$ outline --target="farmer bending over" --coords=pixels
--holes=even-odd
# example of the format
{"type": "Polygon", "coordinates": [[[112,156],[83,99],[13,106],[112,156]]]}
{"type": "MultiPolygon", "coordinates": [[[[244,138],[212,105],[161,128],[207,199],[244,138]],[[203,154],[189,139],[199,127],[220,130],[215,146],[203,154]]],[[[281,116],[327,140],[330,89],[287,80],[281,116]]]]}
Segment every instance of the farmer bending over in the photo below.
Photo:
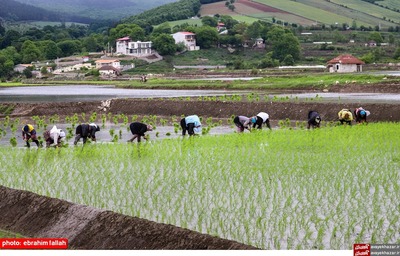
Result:
{"type": "Polygon", "coordinates": [[[138,122],[134,122],[130,124],[130,129],[133,136],[132,138],[127,141],[129,142],[133,142],[137,137],[137,142],[140,143],[141,141],[141,137],[145,137],[144,138],[146,141],[147,139],[145,135],[145,132],[154,130],[152,129],[154,128],[150,125],[147,125],[143,123],[138,122]]]}
{"type": "Polygon", "coordinates": [[[43,134],[43,136],[46,142],[46,146],[47,148],[51,146],[53,144],[55,144],[54,147],[60,147],[61,145],[61,141],[64,137],[65,139],[65,133],[63,130],[59,129],[54,125],[52,129],[50,130],[45,131],[43,134]]]}
{"type": "Polygon", "coordinates": [[[29,140],[32,139],[33,143],[34,141],[39,148],[40,146],[39,141],[38,141],[35,129],[34,128],[31,124],[26,124],[22,129],[22,137],[25,142],[27,147],[30,148],[30,145],[29,140]]]}
{"type": "Polygon", "coordinates": [[[356,122],[360,124],[361,123],[365,123],[363,122],[367,123],[367,116],[371,115],[370,114],[370,112],[366,110],[361,107],[354,109],[354,114],[356,122]]]}
{"type": "Polygon", "coordinates": [[[184,136],[186,135],[186,131],[188,131],[189,136],[192,136],[196,134],[200,134],[201,132],[201,123],[199,117],[196,115],[191,115],[181,119],[181,120],[180,124],[182,129],[182,135],[184,136]]]}
{"type": "Polygon", "coordinates": [[[353,121],[353,116],[350,110],[348,109],[343,109],[338,113],[338,117],[341,124],[343,125],[343,123],[348,123],[346,124],[351,125],[352,119],[353,121]]]}
{"type": "Polygon", "coordinates": [[[320,126],[321,120],[322,120],[318,112],[314,111],[309,111],[308,116],[308,124],[307,129],[310,129],[310,127],[315,128],[319,128],[320,126]]]}
{"type": "Polygon", "coordinates": [[[256,115],[257,116],[250,117],[250,120],[244,124],[246,125],[250,124],[250,121],[253,125],[253,127],[254,129],[257,125],[257,129],[262,129],[262,124],[265,123],[267,127],[271,130],[270,122],[269,120],[269,116],[268,114],[264,112],[261,112],[256,115]]]}
{"type": "Polygon", "coordinates": [[[98,131],[100,131],[100,127],[94,123],[88,124],[84,123],[86,124],[81,124],[77,126],[76,131],[76,135],[74,143],[74,145],[78,145],[77,144],[81,137],[82,139],[83,137],[83,144],[85,144],[87,140],[88,137],[92,139],[92,141],[96,141],[96,138],[95,133],[98,131]]]}
{"type": "Polygon", "coordinates": [[[249,118],[245,116],[236,116],[233,121],[237,128],[237,132],[240,133],[244,132],[245,129],[248,129],[250,132],[251,126],[249,125],[250,123],[250,118],[249,118]],[[247,125],[244,125],[245,124],[247,125]]]}

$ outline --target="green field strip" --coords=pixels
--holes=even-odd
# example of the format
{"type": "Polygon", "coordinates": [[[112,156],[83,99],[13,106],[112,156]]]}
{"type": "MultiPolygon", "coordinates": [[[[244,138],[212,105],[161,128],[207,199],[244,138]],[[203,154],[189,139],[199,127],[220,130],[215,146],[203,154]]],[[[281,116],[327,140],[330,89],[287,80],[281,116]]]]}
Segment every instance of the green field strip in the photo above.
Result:
{"type": "Polygon", "coordinates": [[[386,21],[379,17],[374,16],[364,12],[360,11],[357,9],[346,8],[338,4],[326,1],[312,0],[296,0],[298,2],[311,6],[331,12],[339,15],[348,17],[356,21],[358,26],[362,25],[367,26],[374,26],[380,24],[385,27],[393,26],[393,23],[386,21]]]}
{"type": "MultiPolygon", "coordinates": [[[[342,5],[346,6],[349,8],[357,10],[373,16],[378,17],[383,19],[384,17],[388,20],[392,20],[398,24],[400,23],[400,13],[387,9],[359,0],[331,0],[331,2],[342,5]]],[[[393,24],[394,27],[397,24],[393,24]]]]}
{"type": "Polygon", "coordinates": [[[337,23],[339,24],[346,23],[351,24],[353,19],[345,16],[334,14],[330,12],[324,10],[300,3],[287,0],[286,1],[280,0],[257,0],[254,2],[257,2],[277,8],[291,13],[296,14],[321,23],[328,24],[333,24],[337,23]]]}
{"type": "Polygon", "coordinates": [[[386,6],[392,9],[396,9],[399,10],[400,8],[400,1],[396,0],[382,0],[384,1],[379,1],[378,4],[381,5],[386,6]]]}

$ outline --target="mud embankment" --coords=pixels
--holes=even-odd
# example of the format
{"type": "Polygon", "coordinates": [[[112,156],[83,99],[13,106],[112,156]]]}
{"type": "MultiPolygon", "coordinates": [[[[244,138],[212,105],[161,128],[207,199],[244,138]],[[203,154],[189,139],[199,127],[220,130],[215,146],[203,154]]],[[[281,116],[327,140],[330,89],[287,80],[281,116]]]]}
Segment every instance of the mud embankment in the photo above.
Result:
{"type": "Polygon", "coordinates": [[[12,189],[0,185],[0,229],[10,231],[28,237],[61,237],[69,239],[69,248],[78,249],[197,249],[225,250],[230,249],[257,249],[257,248],[233,241],[212,236],[170,225],[158,223],[139,218],[124,215],[83,205],[78,205],[62,200],[41,196],[31,192],[12,189]]]}
{"type": "MultiPolygon", "coordinates": [[[[12,103],[14,108],[11,116],[16,117],[30,117],[36,115],[49,117],[56,114],[61,117],[69,115],[84,113],[87,115],[97,111],[98,115],[109,113],[131,115],[143,115],[176,116],[196,114],[204,117],[223,118],[229,118],[233,115],[239,115],[252,116],[261,111],[268,112],[272,121],[283,120],[287,118],[291,120],[306,120],[308,111],[312,110],[319,111],[324,121],[333,121],[337,120],[337,114],[341,109],[346,108],[353,110],[361,104],[351,103],[327,103],[315,101],[313,102],[254,102],[212,101],[185,100],[163,99],[113,99],[107,108],[101,108],[101,101],[70,103],[44,103],[38,104],[16,103],[12,103]]],[[[400,121],[400,104],[395,104],[367,103],[360,105],[372,113],[367,121],[400,121]]]]}

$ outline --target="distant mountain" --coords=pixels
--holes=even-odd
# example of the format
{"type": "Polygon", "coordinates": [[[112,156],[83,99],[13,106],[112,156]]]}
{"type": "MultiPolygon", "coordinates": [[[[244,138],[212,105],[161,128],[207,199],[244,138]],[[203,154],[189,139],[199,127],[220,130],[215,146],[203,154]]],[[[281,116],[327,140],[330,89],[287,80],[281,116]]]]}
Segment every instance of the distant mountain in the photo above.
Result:
{"type": "Polygon", "coordinates": [[[93,19],[77,16],[79,15],[71,15],[59,12],[51,11],[47,10],[27,4],[22,3],[12,0],[0,0],[0,18],[5,20],[18,21],[71,21],[83,23],[90,23],[93,19]]]}
{"type": "Polygon", "coordinates": [[[70,15],[82,16],[98,20],[119,20],[123,18],[138,14],[150,9],[169,3],[177,1],[175,0],[147,0],[145,1],[139,0],[71,0],[16,0],[19,2],[39,7],[50,11],[66,13],[70,15]]]}

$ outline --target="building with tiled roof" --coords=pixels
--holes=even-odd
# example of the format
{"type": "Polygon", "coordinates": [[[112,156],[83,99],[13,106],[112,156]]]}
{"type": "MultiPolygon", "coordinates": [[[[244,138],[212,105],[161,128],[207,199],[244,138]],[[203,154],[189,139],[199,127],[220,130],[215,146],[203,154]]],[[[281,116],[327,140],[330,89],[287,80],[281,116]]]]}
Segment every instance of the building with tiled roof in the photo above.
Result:
{"type": "Polygon", "coordinates": [[[327,67],[330,73],[331,72],[338,72],[342,73],[355,72],[362,72],[362,65],[366,63],[357,58],[349,54],[345,54],[337,57],[327,62],[327,67]]]}

